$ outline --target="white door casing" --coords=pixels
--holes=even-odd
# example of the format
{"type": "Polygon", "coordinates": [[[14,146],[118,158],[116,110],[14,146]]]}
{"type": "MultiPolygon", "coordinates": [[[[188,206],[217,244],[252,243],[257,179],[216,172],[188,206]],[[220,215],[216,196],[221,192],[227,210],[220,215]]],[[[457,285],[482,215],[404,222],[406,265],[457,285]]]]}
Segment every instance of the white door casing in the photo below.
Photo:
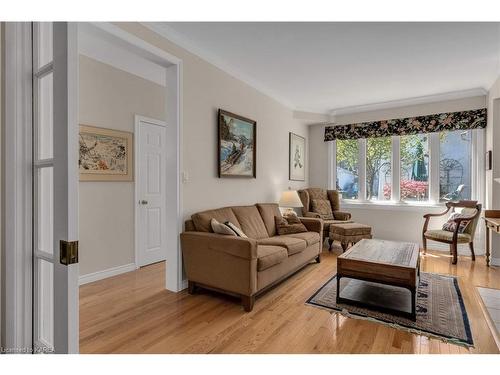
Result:
{"type": "Polygon", "coordinates": [[[166,182],[167,178],[166,155],[166,141],[167,135],[165,122],[140,116],[135,116],[135,158],[136,162],[135,195],[135,224],[136,246],[136,263],[139,267],[165,260],[167,252],[166,231],[167,208],[166,203],[166,182]]]}

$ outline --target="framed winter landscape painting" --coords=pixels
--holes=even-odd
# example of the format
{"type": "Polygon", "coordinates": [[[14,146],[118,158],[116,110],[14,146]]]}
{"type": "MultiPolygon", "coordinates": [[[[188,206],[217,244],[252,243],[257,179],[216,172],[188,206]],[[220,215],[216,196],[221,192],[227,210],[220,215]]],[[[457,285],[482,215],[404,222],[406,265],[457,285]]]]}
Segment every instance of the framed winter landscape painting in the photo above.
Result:
{"type": "Polygon", "coordinates": [[[79,165],[80,181],[133,181],[132,142],[133,134],[128,132],[114,130],[83,125],[80,125],[79,142],[79,165]]]}
{"type": "Polygon", "coordinates": [[[305,138],[290,132],[289,135],[289,179],[296,181],[305,181],[305,138]]]}
{"type": "Polygon", "coordinates": [[[256,122],[247,118],[219,109],[218,114],[218,177],[239,177],[256,178],[256,122]]]}

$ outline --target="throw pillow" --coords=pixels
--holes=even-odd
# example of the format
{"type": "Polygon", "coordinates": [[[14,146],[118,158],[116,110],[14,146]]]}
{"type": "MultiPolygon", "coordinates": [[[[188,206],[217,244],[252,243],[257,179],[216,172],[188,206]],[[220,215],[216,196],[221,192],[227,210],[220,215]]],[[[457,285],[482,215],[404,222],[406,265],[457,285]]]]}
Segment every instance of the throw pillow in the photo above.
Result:
{"type": "Polygon", "coordinates": [[[278,235],[283,235],[290,234],[307,232],[307,228],[303,225],[297,217],[298,224],[291,214],[286,218],[285,217],[275,216],[275,222],[278,235]]]}
{"type": "Polygon", "coordinates": [[[318,213],[322,219],[327,220],[333,220],[334,218],[331,206],[330,201],[325,199],[313,199],[312,202],[312,208],[313,212],[318,213]]]}
{"type": "Polygon", "coordinates": [[[237,235],[231,228],[224,224],[217,221],[216,219],[212,218],[210,222],[211,227],[214,233],[220,234],[224,235],[237,236],[237,235]]]}
{"type": "MultiPolygon", "coordinates": [[[[454,219],[466,217],[470,217],[470,215],[466,215],[459,213],[455,213],[451,214],[447,222],[443,224],[442,229],[442,230],[452,232],[454,232],[457,224],[454,221],[454,219]]],[[[466,229],[470,222],[470,220],[468,220],[460,222],[460,226],[458,230],[458,233],[464,233],[465,229],[466,229]]]]}
{"type": "Polygon", "coordinates": [[[236,236],[244,238],[248,238],[243,232],[242,230],[232,223],[228,221],[227,220],[224,224],[233,231],[236,235],[236,236]]]}

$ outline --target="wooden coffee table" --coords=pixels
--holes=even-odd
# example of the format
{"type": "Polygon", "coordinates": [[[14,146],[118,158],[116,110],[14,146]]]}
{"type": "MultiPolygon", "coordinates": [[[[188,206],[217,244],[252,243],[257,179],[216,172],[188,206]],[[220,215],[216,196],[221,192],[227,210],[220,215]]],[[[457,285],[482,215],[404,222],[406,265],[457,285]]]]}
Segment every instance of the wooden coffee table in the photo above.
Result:
{"type": "Polygon", "coordinates": [[[416,320],[416,293],[419,281],[420,265],[419,246],[414,243],[397,242],[375,239],[362,239],[346,252],[337,258],[337,304],[345,303],[374,308],[373,304],[366,304],[361,301],[356,301],[340,297],[340,278],[349,278],[399,287],[408,289],[411,294],[411,312],[394,310],[383,306],[377,306],[376,309],[404,316],[416,320]]]}

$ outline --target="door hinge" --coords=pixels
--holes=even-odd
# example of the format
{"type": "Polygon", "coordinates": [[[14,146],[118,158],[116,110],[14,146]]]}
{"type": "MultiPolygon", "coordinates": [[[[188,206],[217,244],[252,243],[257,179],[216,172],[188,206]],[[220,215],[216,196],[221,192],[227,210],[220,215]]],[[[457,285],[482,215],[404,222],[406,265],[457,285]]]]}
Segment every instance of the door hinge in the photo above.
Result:
{"type": "Polygon", "coordinates": [[[78,241],[73,241],[67,242],[69,241],[60,240],[60,263],[64,265],[74,264],[78,263],[78,241]]]}

